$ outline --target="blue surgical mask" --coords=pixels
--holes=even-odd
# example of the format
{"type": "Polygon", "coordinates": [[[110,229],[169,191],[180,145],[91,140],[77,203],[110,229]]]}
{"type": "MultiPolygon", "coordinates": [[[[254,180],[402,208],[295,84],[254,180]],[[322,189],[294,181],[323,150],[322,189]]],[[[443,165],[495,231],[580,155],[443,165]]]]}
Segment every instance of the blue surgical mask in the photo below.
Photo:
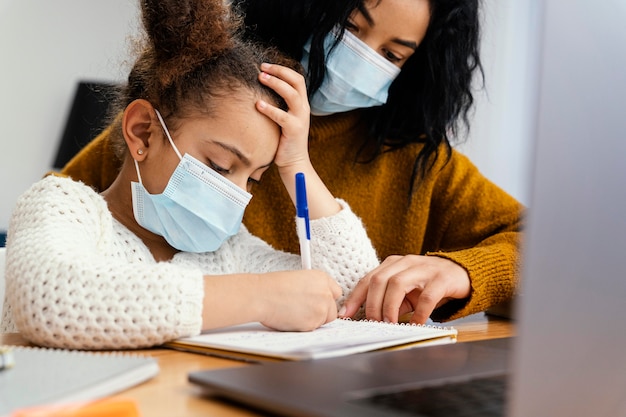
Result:
{"type": "Polygon", "coordinates": [[[176,147],[161,116],[157,110],[157,115],[171,145],[181,160],[169,180],[165,190],[160,194],[149,194],[143,185],[137,161],[135,161],[139,183],[131,182],[133,210],[136,221],[144,228],[165,238],[171,246],[181,251],[198,253],[215,251],[230,237],[236,234],[240,227],[245,209],[252,196],[221,175],[188,154],[182,156],[176,147]]]}
{"type": "MultiPolygon", "coordinates": [[[[347,111],[359,108],[367,108],[381,105],[386,102],[390,85],[400,72],[400,68],[391,63],[368,46],[349,31],[345,31],[342,38],[329,55],[328,52],[337,38],[335,29],[327,35],[324,41],[324,50],[327,55],[326,62],[326,75],[320,87],[310,99],[311,113],[315,115],[325,115],[347,111]]],[[[309,39],[304,48],[301,64],[308,69],[311,40],[309,39]]]]}

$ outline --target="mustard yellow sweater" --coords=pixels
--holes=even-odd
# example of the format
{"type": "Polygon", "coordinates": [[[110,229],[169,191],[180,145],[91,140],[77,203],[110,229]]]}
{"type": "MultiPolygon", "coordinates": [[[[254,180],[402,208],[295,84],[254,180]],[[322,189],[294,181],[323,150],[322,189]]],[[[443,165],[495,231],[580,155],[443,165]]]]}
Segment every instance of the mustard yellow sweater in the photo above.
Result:
{"type": "MultiPolygon", "coordinates": [[[[517,285],[523,207],[512,197],[484,177],[466,157],[453,150],[450,161],[444,148],[427,175],[419,179],[410,202],[408,198],[411,172],[415,158],[421,147],[417,144],[382,154],[370,163],[355,163],[355,156],[368,130],[358,111],[329,116],[313,117],[309,145],[311,161],[321,177],[334,195],[347,201],[355,213],[361,217],[380,258],[396,254],[425,254],[448,258],[464,267],[471,278],[472,291],[469,299],[449,302],[434,312],[433,320],[448,320],[483,311],[512,297],[517,285]]],[[[275,168],[265,172],[260,184],[252,189],[253,197],[245,215],[244,222],[251,232],[277,248],[297,252],[298,244],[294,223],[295,211],[275,168]]],[[[115,157],[109,143],[109,129],[105,131],[82,151],[60,172],[102,190],[107,188],[116,177],[120,162],[115,157]]]]}

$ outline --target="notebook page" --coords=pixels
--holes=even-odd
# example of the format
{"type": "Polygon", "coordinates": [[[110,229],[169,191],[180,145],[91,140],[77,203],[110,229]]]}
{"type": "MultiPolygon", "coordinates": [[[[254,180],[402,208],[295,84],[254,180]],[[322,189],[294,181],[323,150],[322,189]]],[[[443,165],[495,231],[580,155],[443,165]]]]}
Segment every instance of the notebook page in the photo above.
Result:
{"type": "Polygon", "coordinates": [[[288,359],[311,359],[349,354],[433,339],[446,338],[450,342],[454,342],[457,333],[456,329],[433,326],[427,326],[338,319],[310,332],[281,332],[270,329],[259,323],[244,324],[205,332],[198,336],[176,340],[176,345],[185,344],[252,354],[273,356],[288,359]]]}

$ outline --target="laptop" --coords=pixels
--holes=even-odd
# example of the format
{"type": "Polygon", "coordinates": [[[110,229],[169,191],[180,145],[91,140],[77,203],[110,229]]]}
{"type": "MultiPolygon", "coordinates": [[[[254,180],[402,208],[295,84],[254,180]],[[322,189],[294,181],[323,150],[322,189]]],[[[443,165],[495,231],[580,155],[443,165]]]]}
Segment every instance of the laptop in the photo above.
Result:
{"type": "Polygon", "coordinates": [[[527,231],[524,249],[521,298],[516,299],[517,337],[395,351],[377,352],[305,362],[281,362],[226,369],[192,372],[189,381],[205,388],[209,394],[281,416],[503,416],[512,417],[569,416],[626,417],[626,158],[626,24],[626,2],[619,0],[596,2],[564,0],[531,0],[529,6],[537,16],[535,62],[528,65],[528,87],[535,99],[528,101],[535,114],[531,121],[535,148],[527,231]],[[465,406],[455,410],[453,397],[472,395],[475,387],[484,391],[485,397],[465,400],[465,406]],[[388,406],[412,404],[396,411],[388,406]]]}
{"type": "MultiPolygon", "coordinates": [[[[489,340],[392,351],[382,351],[318,360],[261,363],[244,367],[192,372],[189,376],[190,381],[203,387],[209,396],[233,400],[276,415],[304,417],[309,416],[339,417],[422,416],[448,416],[467,415],[451,413],[464,409],[467,397],[464,388],[469,382],[492,383],[491,394],[494,398],[475,410],[476,414],[466,414],[484,417],[502,415],[510,357],[510,338],[489,340]],[[442,384],[448,384],[448,390],[442,390],[442,384]],[[419,399],[417,405],[412,399],[419,399]]],[[[490,387],[483,386],[483,397],[490,387]]]]}

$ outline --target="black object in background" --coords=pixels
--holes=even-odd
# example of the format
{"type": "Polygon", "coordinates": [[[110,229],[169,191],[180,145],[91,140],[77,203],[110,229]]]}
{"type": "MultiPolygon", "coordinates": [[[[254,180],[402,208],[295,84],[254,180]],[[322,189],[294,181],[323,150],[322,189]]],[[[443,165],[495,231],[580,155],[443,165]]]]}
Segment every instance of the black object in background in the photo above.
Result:
{"type": "Polygon", "coordinates": [[[78,83],[74,98],[53,166],[56,169],[61,169],[88,143],[106,127],[109,107],[111,100],[118,86],[114,83],[82,81],[78,83]]]}

